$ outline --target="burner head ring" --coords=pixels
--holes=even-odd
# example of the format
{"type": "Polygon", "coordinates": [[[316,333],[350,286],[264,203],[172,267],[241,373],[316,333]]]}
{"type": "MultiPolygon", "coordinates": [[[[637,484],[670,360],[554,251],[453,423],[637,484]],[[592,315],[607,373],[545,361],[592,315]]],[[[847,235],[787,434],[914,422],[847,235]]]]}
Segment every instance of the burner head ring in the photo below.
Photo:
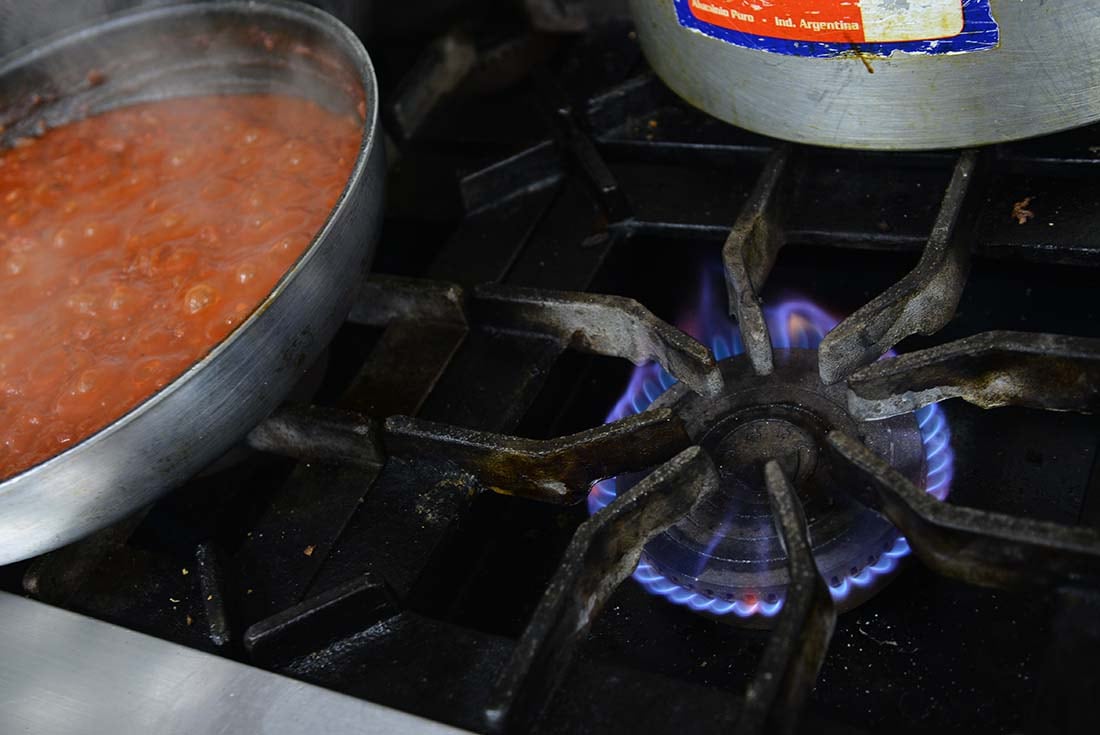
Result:
{"type": "MultiPolygon", "coordinates": [[[[786,552],[774,523],[763,478],[763,463],[773,458],[779,461],[797,489],[807,520],[809,538],[819,569],[832,589],[840,611],[859,605],[885,581],[907,549],[897,529],[884,518],[847,496],[828,462],[819,461],[826,433],[835,427],[860,438],[918,486],[924,485],[926,459],[921,431],[913,414],[876,422],[856,422],[846,411],[846,390],[843,385],[824,386],[819,380],[815,350],[775,350],[775,372],[766,376],[755,375],[746,356],[735,356],[719,363],[729,391],[717,398],[705,398],[676,383],[654,401],[655,407],[670,407],[683,418],[690,438],[709,452],[722,479],[717,490],[701,499],[687,516],[647,545],[636,576],[646,585],[674,584],[696,600],[714,600],[702,611],[727,612],[717,609],[733,605],[769,616],[779,610],[789,581],[786,552]]],[[[615,478],[623,490],[638,476],[615,478]]]]}

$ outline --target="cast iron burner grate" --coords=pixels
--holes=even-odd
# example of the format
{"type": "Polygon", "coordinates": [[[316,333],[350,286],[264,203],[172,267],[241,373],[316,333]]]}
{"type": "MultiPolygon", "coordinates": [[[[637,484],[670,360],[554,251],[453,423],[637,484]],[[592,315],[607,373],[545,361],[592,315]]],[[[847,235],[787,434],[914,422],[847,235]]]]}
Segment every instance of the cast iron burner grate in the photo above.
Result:
{"type": "MultiPolygon", "coordinates": [[[[627,358],[636,364],[656,361],[683,386],[666,404],[577,435],[537,442],[400,417],[387,419],[378,431],[390,457],[432,456],[456,464],[478,485],[547,502],[578,502],[592,481],[665,462],[579,528],[552,583],[498,681],[486,710],[486,726],[524,731],[535,725],[566,672],[575,647],[615,588],[635,569],[645,545],[692,512],[698,500],[716,492],[722,482],[704,434],[692,430],[690,409],[683,416],[671,407],[690,390],[706,405],[725,393],[728,379],[708,349],[654,316],[635,301],[617,297],[481,285],[468,297],[468,311],[497,329],[541,335],[587,351],[627,358]]],[[[905,336],[938,329],[950,319],[964,284],[968,254],[965,218],[981,154],[969,152],[960,155],[931,239],[917,267],[909,275],[826,334],[817,351],[817,371],[824,384],[846,383],[849,413],[858,419],[899,416],[951,395],[985,406],[1021,405],[1083,411],[1096,410],[1100,342],[1035,334],[986,334],[883,362],[874,362],[905,336]],[[977,358],[983,369],[959,369],[977,358]],[[975,356],[975,343],[987,346],[975,356]]],[[[1094,531],[940,504],[853,434],[865,433],[838,419],[820,435],[821,459],[860,503],[883,514],[903,532],[919,559],[940,573],[980,585],[1030,588],[1093,587],[1100,581],[1100,537],[1094,531]]],[[[826,652],[837,614],[833,599],[814,562],[802,508],[778,450],[764,472],[772,513],[788,555],[789,586],[785,603],[739,716],[739,731],[792,730],[826,652]]],[[[777,212],[791,151],[782,146],[773,154],[723,250],[726,280],[751,368],[758,376],[807,371],[776,359],[754,284],[762,284],[783,240],[777,212]]],[[[384,279],[371,279],[378,288],[370,303],[385,304],[393,290],[424,305],[438,301],[438,286],[401,282],[401,288],[386,288],[384,279]]],[[[380,313],[398,313],[409,309],[386,307],[380,313]]]]}
{"type": "MultiPolygon", "coordinates": [[[[408,36],[373,44],[381,71],[402,77],[386,116],[403,160],[393,171],[379,266],[331,351],[328,382],[313,405],[287,405],[249,434],[248,445],[266,455],[210,475],[113,528],[19,568],[27,592],[45,601],[477,731],[605,732],[619,730],[769,732],[811,730],[1002,729],[1088,731],[1096,703],[1095,653],[1100,649],[1100,536],[1083,526],[1100,525],[1100,483],[1052,503],[1060,522],[1033,518],[1034,496],[1004,494],[1013,514],[966,506],[968,483],[957,480],[951,503],[940,502],[860,440],[866,429],[953,397],[984,408],[1023,406],[1041,427],[1046,411],[1095,412],[1100,406],[1100,340],[1050,334],[1048,325],[1097,337],[1087,308],[1064,318],[1036,318],[1039,331],[951,331],[982,320],[951,322],[967,286],[971,257],[1090,267],[1098,265],[1095,129],[982,151],[896,155],[852,154],[791,147],[716,124],[671,97],[643,65],[627,25],[588,26],[552,3],[530,0],[541,28],[583,31],[575,38],[476,22],[441,34],[409,65],[408,36]],[[774,351],[760,296],[786,244],[802,259],[819,247],[833,260],[850,247],[883,254],[922,252],[915,268],[840,322],[796,368],[842,397],[850,417],[813,436],[814,458],[853,505],[875,511],[900,530],[924,569],[921,585],[955,578],[949,594],[974,606],[973,623],[927,622],[927,607],[911,606],[906,615],[962,649],[978,627],[1010,639],[1047,607],[994,615],[1000,598],[974,598],[966,585],[1023,591],[1011,600],[1054,599],[1046,666],[1027,667],[1035,682],[1009,671],[983,699],[974,677],[999,676],[995,659],[938,673],[949,688],[937,709],[921,660],[950,661],[945,646],[892,644],[905,656],[905,692],[879,690],[870,669],[885,659],[829,646],[846,628],[808,541],[797,468],[782,455],[759,457],[771,520],[786,551],[787,595],[768,633],[738,631],[672,608],[664,618],[696,658],[701,640],[756,667],[735,687],[712,667],[695,679],[585,658],[582,649],[593,625],[639,612],[608,601],[635,568],[646,544],[682,519],[722,482],[707,440],[670,404],[571,434],[530,416],[568,396],[548,376],[587,353],[662,366],[683,402],[711,400],[736,380],[782,375],[792,364],[774,351]],[[638,259],[648,237],[718,252],[745,356],[730,364],[631,297],[587,292],[616,252],[638,259]],[[830,654],[869,674],[859,683],[883,695],[852,702],[817,675],[830,654]],[[626,473],[645,473],[639,482],[583,523],[579,511],[593,482],[626,473]],[[1022,189],[1049,203],[1050,228],[1024,227],[1008,216],[1022,189]],[[877,361],[904,338],[936,333],[949,341],[877,361]],[[487,584],[469,570],[505,568],[508,555],[527,572],[487,584]],[[481,556],[459,556],[457,538],[481,556]],[[457,194],[445,184],[462,169],[457,194]]],[[[824,277],[855,299],[874,278],[870,267],[824,277]]],[[[1024,459],[1052,477],[1069,465],[1028,449],[1024,459]]],[[[633,272],[662,276],[666,263],[648,261],[633,272]]],[[[622,624],[636,643],[651,631],[622,624]]],[[[652,657],[679,661],[675,645],[652,657]]]]}

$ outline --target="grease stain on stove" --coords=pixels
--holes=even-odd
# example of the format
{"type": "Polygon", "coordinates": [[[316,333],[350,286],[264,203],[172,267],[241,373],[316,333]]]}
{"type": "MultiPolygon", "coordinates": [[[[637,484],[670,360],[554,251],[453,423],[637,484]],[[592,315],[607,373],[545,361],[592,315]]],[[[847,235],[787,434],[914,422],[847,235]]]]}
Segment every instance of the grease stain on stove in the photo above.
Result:
{"type": "MultiPolygon", "coordinates": [[[[471,474],[458,470],[451,472],[434,484],[433,492],[426,496],[422,496],[415,504],[413,509],[417,516],[430,525],[445,523],[449,520],[449,512],[440,509],[433,499],[438,493],[449,494],[471,500],[480,492],[480,486],[477,480],[471,474]]],[[[489,488],[495,492],[505,494],[502,490],[495,488],[489,488]]]]}

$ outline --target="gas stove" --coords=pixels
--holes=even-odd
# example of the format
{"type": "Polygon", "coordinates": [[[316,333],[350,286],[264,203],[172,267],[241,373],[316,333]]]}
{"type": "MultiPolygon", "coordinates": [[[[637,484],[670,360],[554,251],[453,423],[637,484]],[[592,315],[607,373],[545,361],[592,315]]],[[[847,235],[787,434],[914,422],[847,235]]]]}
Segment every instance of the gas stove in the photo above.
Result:
{"type": "Polygon", "coordinates": [[[357,15],[382,81],[390,159],[387,211],[377,262],[348,321],[288,404],[252,431],[246,443],[182,488],[131,518],[68,547],[0,571],[0,692],[23,682],[14,725],[36,722],[37,685],[79,700],[95,678],[121,682],[114,694],[162,692],[126,706],[97,689],[101,722],[172,724],[184,733],[232,721],[237,732],[257,727],[496,732],[1092,732],[1100,686],[1100,475],[1097,471],[1100,341],[1095,284],[1100,258],[1100,131],[1096,127],[968,152],[862,153],[795,146],[719,123],[676,97],[648,69],[620,4],[529,2],[444,2],[357,15]],[[163,700],[174,716],[144,715],[141,703],[163,700]],[[41,666],[11,666],[21,643],[41,666]],[[58,685],[51,655],[71,673],[58,685]]]}

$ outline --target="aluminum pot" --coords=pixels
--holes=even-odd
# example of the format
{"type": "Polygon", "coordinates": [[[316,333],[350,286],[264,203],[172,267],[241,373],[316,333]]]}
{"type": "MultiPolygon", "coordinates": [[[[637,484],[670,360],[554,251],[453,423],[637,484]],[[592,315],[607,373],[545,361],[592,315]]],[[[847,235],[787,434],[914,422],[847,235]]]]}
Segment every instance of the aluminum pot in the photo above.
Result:
{"type": "Polygon", "coordinates": [[[0,565],[57,548],[109,524],[159,497],[225,452],[279,403],[330,339],[347,314],[372,258],[383,196],[384,156],[378,121],[378,95],[374,70],[359,40],[335,19],[311,7],[269,0],[243,2],[201,3],[156,8],[116,16],[0,61],[0,122],[5,126],[1,146],[41,125],[60,125],[74,117],[140,101],[197,94],[271,92],[309,98],[335,112],[365,116],[359,157],[338,202],[312,243],[249,318],[181,376],[109,426],[58,455],[0,483],[0,565]]]}
{"type": "Polygon", "coordinates": [[[715,0],[630,0],[640,43],[652,67],[666,84],[690,103],[723,120],[754,131],[794,141],[829,146],[876,149],[929,149],[973,146],[1035,136],[1089,123],[1100,118],[1100,11],[1095,0],[715,0]]]}

